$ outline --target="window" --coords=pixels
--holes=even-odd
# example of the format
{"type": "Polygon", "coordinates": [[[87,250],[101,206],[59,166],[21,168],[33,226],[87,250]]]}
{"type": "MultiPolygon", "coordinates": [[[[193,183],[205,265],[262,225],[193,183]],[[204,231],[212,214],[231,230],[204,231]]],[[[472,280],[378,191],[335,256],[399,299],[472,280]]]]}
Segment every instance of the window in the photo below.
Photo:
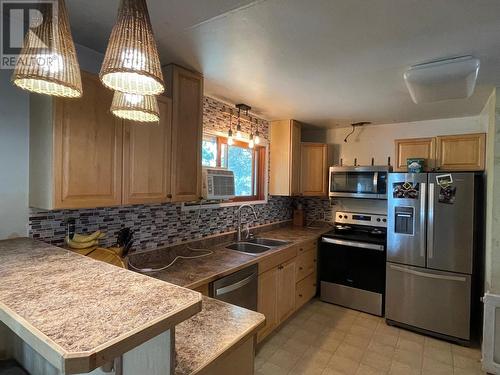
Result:
{"type": "Polygon", "coordinates": [[[234,201],[264,200],[265,152],[265,147],[256,146],[252,149],[244,142],[236,141],[231,145],[227,145],[227,138],[208,135],[204,135],[202,143],[202,162],[203,166],[218,167],[228,168],[234,172],[235,180],[235,196],[234,201]]]}

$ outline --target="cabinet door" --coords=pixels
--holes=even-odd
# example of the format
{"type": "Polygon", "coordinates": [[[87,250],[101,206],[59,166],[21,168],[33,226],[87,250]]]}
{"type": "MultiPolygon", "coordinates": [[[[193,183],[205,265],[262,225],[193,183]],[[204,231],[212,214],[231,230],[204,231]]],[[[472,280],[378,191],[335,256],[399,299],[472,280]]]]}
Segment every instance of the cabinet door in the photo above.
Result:
{"type": "Polygon", "coordinates": [[[113,92],[104,88],[98,77],[82,72],[83,97],[75,100],[61,99],[55,99],[54,130],[54,158],[53,162],[54,174],[54,208],[81,208],[117,205],[121,204],[122,180],[122,121],[112,115],[109,109],[112,101],[113,92]]]}
{"type": "Polygon", "coordinates": [[[280,323],[285,320],[295,311],[296,278],[296,261],[294,259],[279,267],[278,288],[278,319],[280,323]]]}
{"type": "Polygon", "coordinates": [[[197,73],[175,66],[171,67],[172,102],[172,167],[172,201],[177,202],[198,200],[201,194],[201,154],[203,101],[203,77],[197,73]]]}
{"type": "Polygon", "coordinates": [[[123,154],[124,158],[123,183],[123,204],[159,203],[169,201],[170,197],[170,178],[171,130],[171,100],[164,96],[158,96],[158,102],[160,113],[160,120],[158,124],[145,124],[129,122],[124,122],[124,149],[123,154]]]}
{"type": "Polygon", "coordinates": [[[272,122],[270,128],[270,154],[273,155],[270,160],[269,191],[270,195],[289,196],[296,195],[300,195],[301,141],[301,127],[300,123],[294,120],[281,120],[272,122]]]}
{"type": "Polygon", "coordinates": [[[302,194],[305,196],[327,196],[327,144],[307,143],[302,143],[301,148],[301,184],[302,194]]]}
{"type": "Polygon", "coordinates": [[[429,171],[435,167],[435,138],[416,138],[414,139],[403,139],[395,140],[395,154],[396,158],[394,171],[407,172],[407,158],[421,158],[425,159],[424,170],[429,171]]]}
{"type": "Polygon", "coordinates": [[[486,136],[483,132],[478,134],[470,134],[446,136],[441,136],[437,137],[437,168],[446,171],[482,171],[485,167],[485,146],[486,136]]]}
{"type": "Polygon", "coordinates": [[[258,312],[264,314],[266,319],[265,324],[258,332],[258,341],[260,341],[268,335],[275,328],[278,323],[277,301],[278,289],[278,275],[279,271],[277,267],[275,267],[259,275],[258,284],[258,312]]]}
{"type": "Polygon", "coordinates": [[[317,274],[314,272],[309,275],[300,281],[297,282],[296,287],[296,302],[295,309],[297,310],[310,300],[316,295],[317,287],[317,274]]]}
{"type": "Polygon", "coordinates": [[[291,123],[291,143],[290,148],[291,148],[290,183],[290,191],[292,196],[296,196],[301,194],[301,186],[300,188],[301,180],[301,126],[299,122],[292,120],[291,123]]]}

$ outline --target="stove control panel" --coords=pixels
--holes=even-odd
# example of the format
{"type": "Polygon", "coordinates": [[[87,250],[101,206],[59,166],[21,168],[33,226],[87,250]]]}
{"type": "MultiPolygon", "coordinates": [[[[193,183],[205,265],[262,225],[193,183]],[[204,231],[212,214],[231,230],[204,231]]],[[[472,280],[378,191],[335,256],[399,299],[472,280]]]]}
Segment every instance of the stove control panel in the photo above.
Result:
{"type": "Polygon", "coordinates": [[[383,227],[387,227],[387,216],[385,215],[364,213],[352,212],[343,212],[338,211],[335,215],[335,222],[339,224],[353,224],[370,226],[383,227]]]}

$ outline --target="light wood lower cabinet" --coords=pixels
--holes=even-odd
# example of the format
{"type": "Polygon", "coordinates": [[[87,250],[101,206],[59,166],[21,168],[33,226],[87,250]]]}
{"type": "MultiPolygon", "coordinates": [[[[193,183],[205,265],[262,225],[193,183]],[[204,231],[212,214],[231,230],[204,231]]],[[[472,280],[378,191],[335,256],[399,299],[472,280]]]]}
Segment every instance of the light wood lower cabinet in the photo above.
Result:
{"type": "Polygon", "coordinates": [[[260,341],[273,331],[278,324],[279,321],[278,316],[278,311],[277,302],[278,298],[279,272],[278,267],[269,270],[259,275],[258,286],[258,311],[266,317],[265,324],[258,332],[258,341],[260,341]]]}
{"type": "Polygon", "coordinates": [[[317,276],[316,271],[307,276],[303,279],[297,282],[296,293],[296,297],[295,301],[296,301],[295,309],[299,309],[306,303],[315,296],[317,289],[317,276]]]}
{"type": "Polygon", "coordinates": [[[295,257],[285,263],[271,269],[259,275],[258,300],[258,311],[265,315],[266,319],[265,326],[258,332],[258,342],[263,339],[276,328],[279,324],[287,319],[295,310],[295,301],[296,269],[295,257]]]}
{"type": "Polygon", "coordinates": [[[280,266],[278,274],[278,295],[277,297],[278,319],[280,323],[287,319],[295,310],[295,297],[296,275],[296,260],[294,259],[280,266]]]}
{"type": "Polygon", "coordinates": [[[315,296],[316,288],[317,240],[311,240],[285,249],[271,257],[264,259],[259,265],[259,269],[265,268],[259,276],[258,299],[258,311],[265,315],[266,319],[265,326],[258,332],[258,343],[266,337],[277,327],[307,302],[315,296]],[[282,264],[275,263],[282,258],[282,264]]]}
{"type": "Polygon", "coordinates": [[[296,280],[299,281],[312,273],[316,270],[317,257],[317,253],[316,249],[310,249],[302,253],[297,256],[297,262],[296,280]]]}

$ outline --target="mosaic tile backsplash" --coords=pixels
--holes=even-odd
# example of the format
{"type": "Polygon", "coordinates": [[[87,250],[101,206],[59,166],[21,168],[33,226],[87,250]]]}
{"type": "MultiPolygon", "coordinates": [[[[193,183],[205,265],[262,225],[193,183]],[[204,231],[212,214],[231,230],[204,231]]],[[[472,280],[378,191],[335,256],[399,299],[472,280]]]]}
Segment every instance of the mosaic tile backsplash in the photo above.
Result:
{"type": "MultiPolygon", "coordinates": [[[[152,249],[184,241],[235,230],[236,220],[235,214],[237,207],[209,208],[198,210],[184,211],[181,204],[167,204],[156,204],[73,210],[62,210],[46,211],[32,209],[29,220],[30,236],[37,239],[57,245],[63,245],[66,232],[66,219],[71,218],[76,218],[76,231],[80,233],[88,233],[97,230],[105,231],[108,235],[99,243],[104,246],[112,246],[116,240],[116,234],[121,228],[128,227],[133,228],[135,237],[134,249],[152,249]]],[[[291,219],[292,212],[291,198],[285,197],[270,197],[268,203],[255,205],[259,220],[257,222],[246,208],[242,213],[242,221],[247,222],[252,226],[291,219]]]]}

